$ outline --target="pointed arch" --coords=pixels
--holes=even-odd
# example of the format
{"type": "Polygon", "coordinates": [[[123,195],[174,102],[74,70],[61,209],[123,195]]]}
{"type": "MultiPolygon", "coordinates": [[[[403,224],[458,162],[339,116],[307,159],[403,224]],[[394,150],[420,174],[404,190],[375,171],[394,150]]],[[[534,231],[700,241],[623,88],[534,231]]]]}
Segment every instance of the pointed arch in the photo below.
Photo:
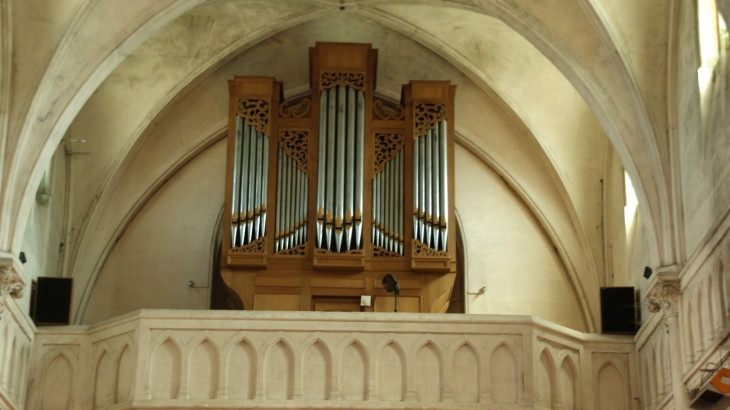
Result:
{"type": "Polygon", "coordinates": [[[134,383],[136,362],[135,364],[136,351],[134,343],[129,336],[127,340],[123,340],[118,347],[113,359],[114,367],[114,404],[121,403],[131,399],[132,395],[132,390],[134,383]]]}
{"type": "Polygon", "coordinates": [[[40,408],[50,407],[67,408],[73,408],[75,399],[75,389],[77,370],[75,354],[66,346],[62,346],[53,349],[44,355],[41,366],[40,398],[40,408]],[[52,404],[47,406],[47,402],[52,404]]]}
{"type": "Polygon", "coordinates": [[[332,372],[332,356],[329,348],[326,343],[318,336],[302,346],[306,346],[303,350],[300,375],[303,381],[302,386],[302,395],[304,399],[319,400],[329,400],[331,392],[332,372]]]}
{"type": "Polygon", "coordinates": [[[595,405],[597,410],[628,410],[630,406],[627,393],[630,391],[628,387],[628,372],[623,363],[612,355],[599,361],[595,367],[594,379],[597,387],[596,403],[595,405]]]}
{"type": "Polygon", "coordinates": [[[93,398],[92,404],[94,409],[98,408],[105,407],[111,404],[112,400],[111,388],[113,380],[113,374],[112,370],[113,364],[112,356],[108,349],[110,348],[107,343],[103,342],[94,355],[92,360],[93,366],[92,390],[93,398]]]}
{"type": "Polygon", "coordinates": [[[181,346],[185,346],[175,335],[166,330],[156,337],[151,344],[149,361],[150,365],[150,370],[149,374],[150,398],[155,398],[174,399],[178,398],[181,386],[182,352],[181,346]]]}
{"type": "Polygon", "coordinates": [[[440,402],[443,395],[442,388],[444,377],[444,356],[437,344],[428,339],[424,342],[417,344],[418,348],[414,350],[415,354],[414,371],[415,385],[418,401],[425,402],[440,402]]]}
{"type": "Polygon", "coordinates": [[[376,383],[380,400],[385,401],[404,401],[407,387],[407,371],[408,357],[402,341],[398,341],[401,338],[392,334],[388,334],[381,339],[376,345],[375,350],[377,353],[376,364],[377,368],[376,373],[377,379],[376,383]]]}
{"type": "Polygon", "coordinates": [[[351,333],[344,337],[336,346],[339,365],[338,373],[337,377],[340,396],[342,400],[355,400],[360,401],[367,400],[370,389],[371,371],[371,356],[370,351],[357,333],[351,333]]]}
{"type": "Polygon", "coordinates": [[[519,377],[521,370],[519,359],[515,354],[506,341],[502,341],[495,346],[490,353],[490,358],[491,394],[492,398],[495,403],[517,403],[521,392],[519,377]]]}
{"type": "Polygon", "coordinates": [[[226,368],[224,370],[226,384],[224,385],[226,394],[229,398],[252,399],[255,397],[257,376],[259,371],[259,354],[256,344],[248,337],[247,332],[240,332],[228,340],[222,350],[225,360],[223,364],[226,368]]]}
{"type": "Polygon", "coordinates": [[[264,356],[264,365],[263,370],[265,398],[271,400],[292,400],[294,393],[294,376],[297,370],[296,363],[299,361],[292,346],[296,346],[288,336],[279,332],[267,340],[264,356]]]}
{"type": "Polygon", "coordinates": [[[578,385],[579,379],[578,367],[571,356],[572,355],[565,355],[561,362],[559,375],[561,388],[558,396],[564,410],[572,410],[580,408],[581,400],[580,389],[578,385]]]}

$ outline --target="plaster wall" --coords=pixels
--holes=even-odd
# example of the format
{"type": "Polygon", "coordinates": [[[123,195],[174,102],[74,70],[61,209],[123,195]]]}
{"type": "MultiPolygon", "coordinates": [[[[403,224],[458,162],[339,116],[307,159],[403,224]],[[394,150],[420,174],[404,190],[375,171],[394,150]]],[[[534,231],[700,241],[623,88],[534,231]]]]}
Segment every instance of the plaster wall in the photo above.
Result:
{"type": "MultiPolygon", "coordinates": [[[[68,159],[62,143],[56,151],[47,169],[44,182],[48,198],[46,203],[36,198],[25,232],[22,250],[25,254],[27,261],[23,266],[26,277],[29,281],[36,280],[38,276],[50,277],[61,276],[61,266],[65,244],[64,222],[66,217],[67,201],[67,163],[68,159]]],[[[31,292],[27,291],[19,301],[24,310],[28,312],[31,292]]]]}
{"type": "Polygon", "coordinates": [[[143,308],[189,309],[209,309],[212,248],[214,233],[222,206],[224,193],[226,142],[224,138],[204,151],[171,177],[149,200],[134,218],[116,244],[99,275],[84,318],[84,323],[95,323],[143,308]],[[195,288],[189,287],[187,281],[193,281],[195,288]]]}
{"type": "MultiPolygon", "coordinates": [[[[726,188],[730,182],[730,143],[727,138],[728,122],[718,113],[712,115],[713,124],[703,127],[697,72],[699,60],[697,59],[696,32],[697,27],[695,5],[681,2],[679,29],[680,42],[678,46],[677,91],[679,138],[679,146],[683,205],[685,210],[684,221],[687,254],[691,255],[699,247],[701,242],[730,205],[730,192],[726,188]]],[[[724,110],[725,101],[712,98],[710,110],[724,110]]],[[[724,93],[715,95],[724,97],[724,93]]]]}
{"type": "Polygon", "coordinates": [[[461,146],[456,147],[456,206],[463,224],[462,229],[465,241],[467,284],[470,293],[484,286],[487,288],[485,295],[467,295],[468,313],[523,314],[533,315],[576,330],[585,331],[586,327],[579,303],[564,266],[549,240],[531,212],[503,180],[489,167],[461,146]]]}

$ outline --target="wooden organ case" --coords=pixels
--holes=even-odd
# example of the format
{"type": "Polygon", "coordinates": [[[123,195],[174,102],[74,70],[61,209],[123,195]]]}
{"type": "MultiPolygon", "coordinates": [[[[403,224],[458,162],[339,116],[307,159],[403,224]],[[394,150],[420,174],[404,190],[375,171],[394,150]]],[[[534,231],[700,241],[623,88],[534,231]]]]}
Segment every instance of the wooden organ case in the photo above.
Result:
{"type": "Polygon", "coordinates": [[[401,104],[393,104],[374,96],[377,53],[370,44],[318,43],[310,51],[311,95],[282,102],[282,84],[269,77],[237,77],[229,81],[230,103],[226,190],[221,273],[227,285],[238,293],[248,310],[342,310],[393,311],[393,294],[388,294],[380,283],[384,275],[391,272],[400,282],[399,310],[409,312],[444,312],[448,306],[456,268],[454,197],[454,86],[447,81],[413,81],[403,86],[401,104]],[[372,306],[360,308],[360,295],[372,295],[372,306]]]}

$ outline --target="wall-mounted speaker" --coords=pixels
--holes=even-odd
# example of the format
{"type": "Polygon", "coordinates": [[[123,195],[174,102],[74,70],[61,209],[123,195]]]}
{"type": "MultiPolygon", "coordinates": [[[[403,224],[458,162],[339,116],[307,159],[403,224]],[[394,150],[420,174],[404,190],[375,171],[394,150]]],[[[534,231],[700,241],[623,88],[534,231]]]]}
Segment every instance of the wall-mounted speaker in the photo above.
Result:
{"type": "Polygon", "coordinates": [[[636,334],[639,327],[639,310],[637,307],[638,295],[633,287],[605,287],[600,289],[601,301],[601,311],[602,333],[617,334],[636,334]]]}
{"type": "Polygon", "coordinates": [[[33,320],[36,325],[69,325],[70,319],[72,288],[73,279],[69,278],[45,277],[38,277],[37,281],[33,281],[32,287],[30,313],[33,320]]]}

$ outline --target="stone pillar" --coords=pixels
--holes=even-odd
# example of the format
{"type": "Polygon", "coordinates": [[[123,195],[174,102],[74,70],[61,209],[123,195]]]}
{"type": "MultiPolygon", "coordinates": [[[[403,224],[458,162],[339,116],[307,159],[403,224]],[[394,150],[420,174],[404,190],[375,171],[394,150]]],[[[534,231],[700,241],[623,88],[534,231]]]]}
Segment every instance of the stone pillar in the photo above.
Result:
{"type": "Polygon", "coordinates": [[[674,401],[674,408],[677,410],[685,410],[689,409],[689,398],[687,390],[682,381],[682,375],[683,371],[679,321],[678,320],[678,313],[680,298],[680,288],[679,278],[674,275],[669,276],[658,277],[656,282],[649,288],[648,296],[645,300],[646,306],[649,311],[653,313],[663,312],[663,323],[667,330],[669,343],[669,350],[668,355],[670,360],[672,389],[674,401]]]}

